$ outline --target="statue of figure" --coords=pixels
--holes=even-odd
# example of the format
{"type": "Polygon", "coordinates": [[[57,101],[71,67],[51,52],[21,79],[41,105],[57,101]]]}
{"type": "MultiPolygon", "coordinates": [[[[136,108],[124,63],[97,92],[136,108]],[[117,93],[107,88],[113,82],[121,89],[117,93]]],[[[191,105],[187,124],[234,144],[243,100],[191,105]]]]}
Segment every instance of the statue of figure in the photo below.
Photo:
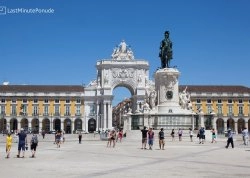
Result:
{"type": "Polygon", "coordinates": [[[170,68],[170,61],[172,58],[172,53],[173,55],[172,48],[172,43],[170,39],[169,38],[169,31],[166,31],[165,34],[165,39],[164,39],[161,41],[160,50],[159,56],[161,60],[161,67],[164,68],[170,68]]]}
{"type": "Polygon", "coordinates": [[[192,104],[190,100],[190,95],[191,94],[187,93],[186,89],[187,91],[187,86],[179,95],[179,101],[181,108],[186,109],[192,109],[192,104]]]}
{"type": "Polygon", "coordinates": [[[151,93],[150,91],[149,102],[150,105],[152,110],[156,109],[155,108],[156,98],[157,94],[156,96],[156,92],[154,89],[151,93]]]}

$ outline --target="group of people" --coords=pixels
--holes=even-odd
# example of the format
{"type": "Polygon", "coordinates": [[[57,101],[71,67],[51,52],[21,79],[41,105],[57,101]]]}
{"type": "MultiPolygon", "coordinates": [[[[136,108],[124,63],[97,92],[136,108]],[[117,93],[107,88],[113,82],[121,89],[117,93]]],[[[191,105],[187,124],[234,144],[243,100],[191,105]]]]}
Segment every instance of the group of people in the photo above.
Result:
{"type": "MultiPolygon", "coordinates": [[[[152,149],[153,144],[154,140],[154,132],[152,128],[147,129],[147,127],[145,127],[141,130],[142,136],[142,145],[141,149],[147,149],[147,142],[149,146],[149,148],[151,151],[152,149]]],[[[193,142],[193,136],[196,132],[199,144],[204,144],[206,138],[205,133],[205,128],[203,127],[199,128],[201,129],[196,129],[196,131],[193,131],[190,127],[188,133],[189,133],[190,141],[193,142]]],[[[234,134],[231,129],[228,129],[227,132],[227,143],[225,147],[228,148],[231,143],[232,148],[234,148],[233,136],[234,134]]],[[[164,149],[165,143],[164,138],[164,133],[163,128],[161,128],[158,134],[159,143],[159,147],[160,149],[164,149]]],[[[243,140],[244,145],[248,145],[249,139],[249,135],[247,127],[242,130],[242,134],[243,140]]],[[[217,139],[216,131],[213,127],[210,132],[211,132],[211,143],[215,143],[217,142],[216,137],[217,139]]],[[[182,141],[183,131],[180,127],[178,131],[177,130],[177,135],[179,139],[179,141],[182,141]]],[[[175,129],[172,129],[171,133],[170,134],[173,142],[175,139],[175,129]]]]}
{"type": "MultiPolygon", "coordinates": [[[[25,151],[28,150],[28,144],[27,135],[22,127],[20,130],[21,131],[17,133],[18,139],[18,151],[17,158],[24,158],[25,156],[25,151]]],[[[36,149],[38,145],[38,138],[36,134],[34,132],[30,140],[30,147],[32,155],[30,156],[33,158],[35,157],[36,149]]],[[[12,137],[11,133],[8,133],[6,139],[6,158],[10,158],[10,153],[13,141],[13,137],[12,137]]]]}
{"type": "Polygon", "coordinates": [[[112,144],[114,149],[115,146],[119,139],[119,142],[122,142],[122,140],[124,133],[123,135],[123,131],[124,130],[120,129],[116,131],[115,129],[113,129],[109,131],[108,134],[108,138],[107,147],[111,147],[112,144]]]}
{"type": "MultiPolygon", "coordinates": [[[[152,150],[154,141],[154,133],[153,128],[150,127],[148,131],[147,127],[145,127],[141,130],[142,136],[142,145],[141,149],[147,149],[147,142],[149,146],[149,150],[152,150]]],[[[165,142],[164,130],[165,129],[161,128],[158,134],[159,142],[159,148],[163,150],[164,150],[165,142]]]]}

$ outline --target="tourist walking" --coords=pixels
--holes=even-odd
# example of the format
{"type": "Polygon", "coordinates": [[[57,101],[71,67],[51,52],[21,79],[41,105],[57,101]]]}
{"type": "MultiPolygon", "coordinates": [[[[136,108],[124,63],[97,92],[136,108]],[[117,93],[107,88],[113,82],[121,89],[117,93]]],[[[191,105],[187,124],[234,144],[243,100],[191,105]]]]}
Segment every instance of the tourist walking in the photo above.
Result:
{"type": "Polygon", "coordinates": [[[178,131],[179,141],[182,141],[182,136],[183,132],[181,128],[180,127],[178,131]]]}
{"type": "Polygon", "coordinates": [[[228,128],[228,133],[227,131],[228,136],[227,145],[224,147],[226,148],[230,147],[229,146],[230,143],[233,149],[234,147],[233,137],[233,133],[230,128],[229,130],[228,128]]]}
{"type": "Polygon", "coordinates": [[[42,130],[42,136],[44,140],[45,137],[45,130],[42,130]]]}
{"type": "Polygon", "coordinates": [[[25,147],[27,144],[27,134],[25,133],[23,128],[21,128],[20,132],[18,134],[19,141],[18,144],[18,152],[17,156],[19,159],[20,155],[21,149],[22,151],[22,156],[20,157],[24,158],[25,154],[25,147]]]}
{"type": "Polygon", "coordinates": [[[193,142],[193,131],[190,127],[189,130],[190,141],[193,142]]]}
{"type": "Polygon", "coordinates": [[[118,133],[118,138],[121,143],[123,136],[123,130],[121,128],[118,133]]]}
{"type": "Polygon", "coordinates": [[[205,138],[205,131],[204,127],[201,127],[199,131],[199,144],[204,144],[205,138]]]}
{"type": "Polygon", "coordinates": [[[152,128],[150,128],[148,132],[148,139],[149,149],[152,150],[154,138],[154,133],[152,128]]]}
{"type": "Polygon", "coordinates": [[[58,130],[55,136],[55,141],[58,149],[59,147],[60,149],[61,139],[61,132],[59,131],[58,130]]]}
{"type": "Polygon", "coordinates": [[[212,135],[212,139],[211,143],[216,143],[216,132],[214,128],[211,130],[212,135]]]}
{"type": "Polygon", "coordinates": [[[141,130],[142,136],[142,145],[141,149],[146,149],[147,139],[147,134],[148,132],[147,127],[144,126],[144,129],[141,130]]]}
{"type": "Polygon", "coordinates": [[[172,129],[171,134],[170,134],[172,138],[172,141],[176,140],[175,139],[175,131],[176,130],[172,129]]]}
{"type": "Polygon", "coordinates": [[[13,141],[11,134],[12,133],[8,133],[6,139],[6,158],[9,158],[10,156],[10,152],[12,145],[12,139],[13,141]]]}
{"type": "Polygon", "coordinates": [[[112,142],[113,144],[113,149],[115,147],[116,137],[116,132],[117,131],[113,130],[109,132],[109,134],[107,146],[108,148],[108,146],[111,147],[112,142]]]}
{"type": "Polygon", "coordinates": [[[158,133],[159,139],[159,148],[163,150],[164,150],[165,141],[164,140],[164,133],[163,128],[161,128],[159,134],[158,133]]]}
{"type": "Polygon", "coordinates": [[[249,136],[248,129],[245,127],[242,132],[243,139],[244,145],[248,145],[249,140],[249,136]]]}
{"type": "Polygon", "coordinates": [[[32,155],[31,157],[34,158],[35,157],[36,149],[38,145],[38,138],[36,134],[34,133],[33,133],[30,143],[31,146],[30,147],[32,155]]]}
{"type": "Polygon", "coordinates": [[[79,144],[81,144],[82,136],[82,134],[79,130],[78,134],[79,144]]]}

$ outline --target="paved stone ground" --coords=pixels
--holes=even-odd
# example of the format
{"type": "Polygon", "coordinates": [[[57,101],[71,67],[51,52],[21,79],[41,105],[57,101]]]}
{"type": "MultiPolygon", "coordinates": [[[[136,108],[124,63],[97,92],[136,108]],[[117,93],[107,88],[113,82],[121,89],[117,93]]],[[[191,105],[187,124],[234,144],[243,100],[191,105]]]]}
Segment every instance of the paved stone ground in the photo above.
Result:
{"type": "Polygon", "coordinates": [[[99,177],[103,178],[130,177],[150,178],[155,177],[211,177],[215,178],[230,177],[250,177],[250,146],[243,146],[241,140],[235,141],[235,148],[225,149],[226,138],[221,137],[215,145],[208,142],[204,144],[199,144],[196,142],[190,142],[187,136],[181,142],[177,141],[171,142],[169,136],[166,140],[166,145],[165,150],[159,150],[158,143],[156,139],[153,150],[141,150],[141,140],[130,135],[124,139],[122,143],[118,142],[115,148],[106,148],[106,141],[100,141],[97,135],[87,134],[84,135],[82,144],[78,144],[77,139],[77,135],[66,135],[66,142],[58,149],[53,142],[53,135],[46,135],[44,141],[40,135],[38,148],[36,158],[30,158],[30,150],[26,151],[26,158],[16,158],[17,148],[17,142],[12,145],[11,158],[5,159],[5,137],[0,136],[0,177],[31,178],[52,178],[56,177],[75,178],[85,178],[99,177]]]}

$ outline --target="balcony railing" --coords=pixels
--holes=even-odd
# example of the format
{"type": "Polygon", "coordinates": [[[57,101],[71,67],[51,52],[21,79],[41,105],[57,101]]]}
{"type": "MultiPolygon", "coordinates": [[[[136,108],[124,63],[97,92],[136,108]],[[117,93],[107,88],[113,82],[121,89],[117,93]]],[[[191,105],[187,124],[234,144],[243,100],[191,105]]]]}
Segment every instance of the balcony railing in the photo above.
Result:
{"type": "Polygon", "coordinates": [[[39,116],[39,113],[32,113],[32,116],[39,116]]]}
{"type": "Polygon", "coordinates": [[[10,116],[17,116],[17,113],[15,112],[11,113],[10,112],[10,116]]]}
{"type": "Polygon", "coordinates": [[[60,116],[60,113],[59,112],[55,112],[54,115],[55,116],[60,116]]]}
{"type": "Polygon", "coordinates": [[[64,113],[64,116],[71,116],[71,114],[69,113],[64,113]]]}
{"type": "Polygon", "coordinates": [[[75,113],[75,116],[82,116],[82,114],[80,113],[75,113]]]}
{"type": "Polygon", "coordinates": [[[227,116],[234,116],[234,113],[228,113],[227,116]]]}
{"type": "Polygon", "coordinates": [[[43,113],[43,116],[49,116],[49,114],[47,113],[43,113]]]}

